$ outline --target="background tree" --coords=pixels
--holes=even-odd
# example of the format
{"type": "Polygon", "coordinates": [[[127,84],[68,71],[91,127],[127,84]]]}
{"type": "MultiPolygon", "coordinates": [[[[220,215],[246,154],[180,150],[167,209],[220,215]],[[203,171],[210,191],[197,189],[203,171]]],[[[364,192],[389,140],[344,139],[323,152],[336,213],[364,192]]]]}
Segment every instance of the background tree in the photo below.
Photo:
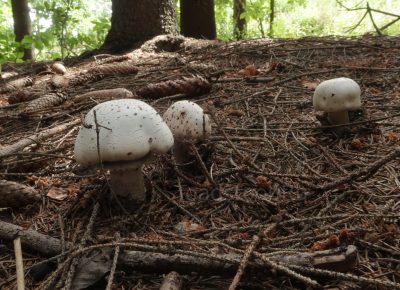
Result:
{"type": "Polygon", "coordinates": [[[103,49],[115,51],[120,51],[132,48],[138,46],[143,42],[157,35],[164,34],[177,34],[177,28],[174,0],[112,0],[112,7],[111,28],[102,47],[103,49]]]}
{"type": "Polygon", "coordinates": [[[246,0],[234,0],[233,16],[234,18],[234,37],[239,40],[243,38],[246,33],[246,21],[245,17],[241,17],[242,13],[246,12],[245,11],[246,4],[246,0]]]}
{"type": "Polygon", "coordinates": [[[180,8],[181,14],[180,18],[181,34],[188,37],[199,38],[211,39],[215,39],[217,35],[216,30],[215,15],[214,4],[214,0],[180,0],[180,8]]]}
{"type": "Polygon", "coordinates": [[[270,0],[270,5],[269,10],[270,8],[269,19],[269,31],[268,36],[272,38],[274,35],[274,27],[275,9],[275,0],[270,0]]]}
{"type": "MultiPolygon", "coordinates": [[[[17,42],[21,42],[25,36],[32,36],[32,30],[31,21],[30,17],[29,12],[28,0],[11,0],[12,7],[12,11],[14,23],[14,27],[15,39],[17,42]]],[[[24,51],[23,60],[33,60],[33,52],[32,41],[28,41],[23,44],[22,50],[24,51]]]]}

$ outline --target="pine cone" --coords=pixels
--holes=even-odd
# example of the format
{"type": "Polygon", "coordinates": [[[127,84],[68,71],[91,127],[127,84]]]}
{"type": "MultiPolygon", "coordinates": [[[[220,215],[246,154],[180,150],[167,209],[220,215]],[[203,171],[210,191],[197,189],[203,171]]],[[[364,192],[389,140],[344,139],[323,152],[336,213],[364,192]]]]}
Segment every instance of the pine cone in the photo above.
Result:
{"type": "Polygon", "coordinates": [[[197,76],[189,78],[185,77],[183,79],[173,80],[152,84],[150,84],[138,90],[137,93],[140,96],[150,98],[159,98],[168,96],[176,94],[184,94],[188,97],[192,97],[200,95],[207,93],[211,90],[211,84],[204,78],[200,76],[197,76]]]}
{"type": "Polygon", "coordinates": [[[26,113],[31,113],[62,104],[63,102],[67,100],[68,96],[65,92],[59,91],[56,92],[47,94],[39,98],[33,100],[24,108],[23,112],[26,113]]]}
{"type": "Polygon", "coordinates": [[[20,90],[13,93],[7,99],[9,104],[14,104],[32,100],[35,99],[39,97],[39,93],[35,92],[30,92],[26,90],[20,90]]]}
{"type": "Polygon", "coordinates": [[[138,70],[136,66],[130,63],[118,63],[116,64],[112,64],[100,66],[94,68],[89,70],[89,73],[100,74],[105,76],[116,75],[137,74],[138,70]]]}
{"type": "Polygon", "coordinates": [[[11,81],[7,83],[2,87],[0,89],[0,93],[4,93],[20,89],[24,87],[33,85],[33,79],[28,77],[24,77],[26,78],[22,78],[11,81]]]}
{"type": "Polygon", "coordinates": [[[87,72],[85,73],[81,73],[77,75],[69,81],[69,86],[77,86],[82,85],[87,83],[92,82],[98,81],[104,78],[104,75],[98,74],[91,72],[87,72]]]}
{"type": "Polygon", "coordinates": [[[15,182],[4,180],[0,180],[0,207],[7,207],[16,208],[30,204],[41,200],[41,195],[37,191],[32,188],[15,182]]]}

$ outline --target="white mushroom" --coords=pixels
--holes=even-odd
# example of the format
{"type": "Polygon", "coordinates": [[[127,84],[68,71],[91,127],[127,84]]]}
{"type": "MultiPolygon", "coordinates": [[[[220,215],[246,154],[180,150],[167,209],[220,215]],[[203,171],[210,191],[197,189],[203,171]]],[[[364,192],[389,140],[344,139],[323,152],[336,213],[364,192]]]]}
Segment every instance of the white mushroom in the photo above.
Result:
{"type": "Polygon", "coordinates": [[[58,62],[56,62],[51,65],[51,69],[55,72],[60,75],[64,75],[67,71],[66,67],[62,64],[64,63],[58,62]]]}
{"type": "Polygon", "coordinates": [[[358,84],[352,79],[342,77],[328,80],[320,83],[315,90],[313,98],[313,105],[315,110],[324,111],[328,113],[328,120],[333,125],[345,124],[349,123],[349,118],[348,111],[359,109],[361,106],[361,90],[358,84]]]}
{"type": "Polygon", "coordinates": [[[105,169],[110,169],[111,180],[110,184],[113,191],[118,195],[141,201],[145,200],[145,186],[141,170],[144,163],[151,161],[154,153],[162,154],[167,152],[172,146],[174,142],[172,133],[159,114],[150,106],[142,101],[130,99],[119,99],[98,104],[88,112],[76,139],[74,151],[76,161],[83,165],[102,165],[105,169]]]}
{"type": "Polygon", "coordinates": [[[190,162],[191,156],[190,152],[191,152],[188,141],[193,143],[200,142],[208,138],[211,133],[211,123],[208,115],[204,113],[203,109],[194,102],[184,100],[173,103],[164,114],[163,117],[165,121],[170,128],[174,136],[175,140],[173,148],[173,152],[175,159],[178,164],[182,164],[190,162]]]}

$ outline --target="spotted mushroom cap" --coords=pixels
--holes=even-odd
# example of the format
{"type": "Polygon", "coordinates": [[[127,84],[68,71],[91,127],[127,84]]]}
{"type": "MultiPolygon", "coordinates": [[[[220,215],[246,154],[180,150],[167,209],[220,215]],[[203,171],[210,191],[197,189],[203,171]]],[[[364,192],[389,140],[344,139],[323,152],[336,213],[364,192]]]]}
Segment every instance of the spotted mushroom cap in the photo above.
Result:
{"type": "Polygon", "coordinates": [[[97,144],[96,124],[94,114],[95,111],[99,132],[99,146],[101,158],[103,162],[135,161],[143,158],[147,156],[151,153],[166,153],[173,145],[174,141],[172,133],[159,114],[150,106],[144,102],[133,99],[119,99],[101,103],[92,108],[85,117],[84,123],[79,132],[75,144],[74,152],[76,161],[80,164],[85,165],[95,165],[99,163],[97,144]]]}
{"type": "Polygon", "coordinates": [[[176,139],[191,139],[196,141],[200,141],[208,138],[211,133],[211,123],[208,115],[204,113],[203,109],[200,106],[193,102],[185,100],[173,103],[167,110],[164,114],[163,117],[165,121],[170,128],[173,134],[176,139]]]}
{"type": "Polygon", "coordinates": [[[358,84],[353,80],[349,78],[341,77],[324,81],[319,84],[315,90],[313,98],[313,105],[315,110],[329,112],[348,111],[355,110],[361,107],[361,90],[358,84]]]}

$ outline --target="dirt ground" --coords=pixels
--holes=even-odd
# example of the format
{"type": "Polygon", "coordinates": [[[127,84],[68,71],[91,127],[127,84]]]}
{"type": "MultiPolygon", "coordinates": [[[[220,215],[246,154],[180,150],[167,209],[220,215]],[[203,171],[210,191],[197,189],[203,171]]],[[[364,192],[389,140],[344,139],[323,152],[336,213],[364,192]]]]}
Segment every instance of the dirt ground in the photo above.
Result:
{"type": "MultiPolygon", "coordinates": [[[[175,269],[183,280],[183,289],[254,289],[400,289],[400,38],[366,36],[358,39],[314,38],[278,40],[261,39],[227,43],[184,39],[153,41],[136,50],[114,59],[115,63],[132,63],[139,72],[88,78],[62,87],[60,100],[33,110],[25,109],[36,99],[54,90],[54,72],[48,70],[51,63],[18,66],[10,64],[3,66],[3,73],[15,71],[19,74],[3,80],[2,88],[13,80],[29,76],[34,84],[18,89],[11,87],[0,93],[0,178],[30,187],[12,194],[23,196],[11,207],[0,202],[2,221],[36,231],[70,247],[68,252],[49,262],[43,275],[28,274],[25,279],[27,289],[77,289],[76,279],[101,280],[90,289],[106,289],[107,281],[113,277],[113,285],[107,289],[159,289],[165,275],[175,269]],[[112,96],[82,95],[93,90],[124,88],[151,105],[162,115],[175,100],[189,99],[200,105],[211,115],[213,133],[203,144],[197,144],[200,160],[194,158],[195,170],[185,170],[174,165],[170,155],[164,155],[144,167],[149,199],[142,205],[133,206],[112,199],[108,187],[106,172],[82,170],[74,160],[73,149],[81,119],[88,110],[112,96]],[[339,136],[326,122],[326,115],[315,113],[312,104],[313,91],[319,82],[336,77],[349,77],[358,82],[362,91],[362,109],[351,114],[351,124],[339,136]],[[198,95],[166,94],[145,99],[136,93],[146,85],[201,75],[208,80],[212,90],[198,95]],[[285,261],[286,256],[329,250],[347,251],[353,245],[357,251],[356,260],[341,260],[325,269],[317,268],[310,260],[300,265],[285,261]],[[139,251],[144,262],[123,260],[128,251],[139,251]],[[32,201],[22,195],[31,189],[40,196],[32,201]],[[100,252],[101,259],[88,255],[93,248],[100,252]],[[86,270],[101,268],[100,274],[88,274],[86,270]],[[110,275],[114,257],[119,259],[110,275]],[[52,134],[37,135],[54,128],[52,134]],[[11,146],[25,140],[23,146],[11,146]],[[343,266],[346,272],[336,271],[343,266]],[[151,264],[151,255],[157,255],[151,264]]],[[[6,238],[0,228],[0,289],[16,289],[15,264],[12,240],[6,238]]],[[[113,61],[107,54],[88,58],[66,60],[67,78],[88,74],[104,63],[113,61]]],[[[22,239],[25,270],[50,258],[31,242],[22,239]]],[[[5,186],[0,193],[10,196],[5,186]]]]}

